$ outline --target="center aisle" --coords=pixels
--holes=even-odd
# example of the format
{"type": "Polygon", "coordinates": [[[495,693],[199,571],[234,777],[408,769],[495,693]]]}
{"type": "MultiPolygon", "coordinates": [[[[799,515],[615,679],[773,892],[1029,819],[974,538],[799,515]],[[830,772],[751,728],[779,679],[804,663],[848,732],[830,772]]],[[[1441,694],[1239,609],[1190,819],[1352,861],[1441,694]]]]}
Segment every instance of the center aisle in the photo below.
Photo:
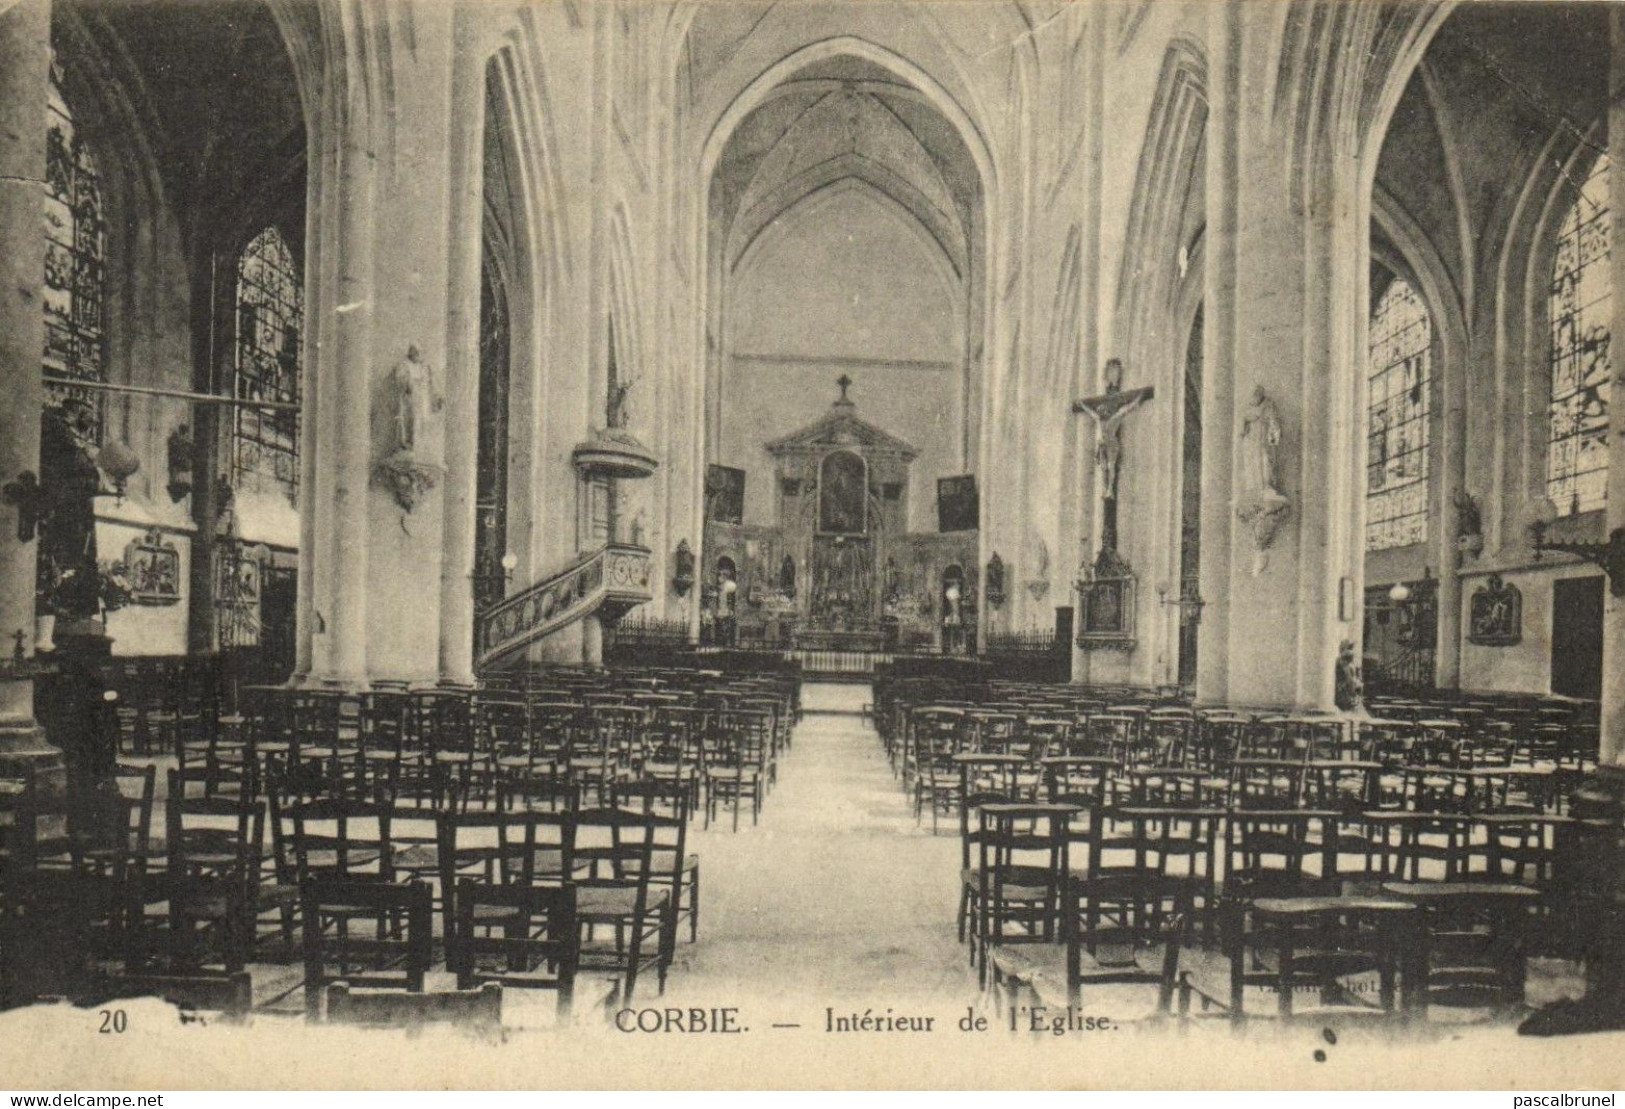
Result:
{"type": "Polygon", "coordinates": [[[876,732],[858,713],[871,696],[868,685],[804,685],[804,713],[757,826],[744,823],[735,835],[725,819],[690,838],[701,861],[700,939],[697,944],[680,943],[666,998],[671,1004],[732,1004],[734,999],[783,997],[793,1009],[783,1020],[822,1020],[822,1004],[890,1004],[914,998],[974,999],[977,985],[955,931],[959,846],[956,828],[932,837],[928,822],[917,828],[910,804],[893,776],[876,732]]]}

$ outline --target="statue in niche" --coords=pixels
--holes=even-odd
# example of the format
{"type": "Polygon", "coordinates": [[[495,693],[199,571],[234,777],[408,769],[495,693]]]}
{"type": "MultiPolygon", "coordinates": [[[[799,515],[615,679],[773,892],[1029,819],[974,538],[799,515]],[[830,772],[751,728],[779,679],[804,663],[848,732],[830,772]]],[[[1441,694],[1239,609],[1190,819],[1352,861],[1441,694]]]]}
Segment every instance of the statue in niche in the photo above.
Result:
{"type": "Polygon", "coordinates": [[[1036,552],[1034,573],[1027,583],[1027,589],[1035,602],[1040,601],[1048,593],[1050,561],[1047,545],[1042,537],[1036,539],[1036,552]]]}
{"type": "Polygon", "coordinates": [[[392,369],[396,403],[395,426],[395,450],[416,453],[432,445],[428,442],[431,420],[444,408],[444,398],[433,370],[423,359],[416,344],[408,345],[405,358],[392,369]]]}
{"type": "Polygon", "coordinates": [[[1242,483],[1242,492],[1236,507],[1237,516],[1250,526],[1253,533],[1255,556],[1252,571],[1256,577],[1267,565],[1267,551],[1290,508],[1290,500],[1281,489],[1279,457],[1283,426],[1277,406],[1261,386],[1255,386],[1251,403],[1243,418],[1238,462],[1242,483]]]}
{"type": "Polygon", "coordinates": [[[193,484],[193,470],[194,446],[187,424],[181,423],[173,430],[167,439],[166,446],[169,480],[166,488],[173,502],[178,502],[191,492],[193,484]]]}

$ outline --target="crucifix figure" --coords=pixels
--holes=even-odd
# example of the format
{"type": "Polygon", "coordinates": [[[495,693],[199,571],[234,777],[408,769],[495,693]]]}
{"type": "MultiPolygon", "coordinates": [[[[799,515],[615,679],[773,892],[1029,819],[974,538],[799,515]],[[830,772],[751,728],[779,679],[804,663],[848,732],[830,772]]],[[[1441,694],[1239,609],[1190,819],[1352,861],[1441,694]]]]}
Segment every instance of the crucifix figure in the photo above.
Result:
{"type": "Polygon", "coordinates": [[[838,402],[843,404],[850,403],[848,396],[848,390],[853,381],[847,374],[843,373],[836,382],[840,389],[840,396],[838,402]]]}
{"type": "Polygon", "coordinates": [[[1123,368],[1120,359],[1112,358],[1105,365],[1106,388],[1103,394],[1073,402],[1073,412],[1089,414],[1096,423],[1095,457],[1098,477],[1097,483],[1103,507],[1102,552],[1115,552],[1117,545],[1117,486],[1123,450],[1122,425],[1131,412],[1154,395],[1154,388],[1149,386],[1124,391],[1122,387],[1123,368]]]}

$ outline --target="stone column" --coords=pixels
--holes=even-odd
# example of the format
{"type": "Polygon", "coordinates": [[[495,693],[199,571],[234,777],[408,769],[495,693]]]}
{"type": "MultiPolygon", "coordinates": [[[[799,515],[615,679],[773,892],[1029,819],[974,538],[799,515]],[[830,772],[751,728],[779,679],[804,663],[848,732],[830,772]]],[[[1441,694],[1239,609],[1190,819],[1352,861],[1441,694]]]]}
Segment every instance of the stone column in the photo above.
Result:
{"type": "Polygon", "coordinates": [[[1202,702],[1307,710],[1331,708],[1339,640],[1357,635],[1363,562],[1357,403],[1363,392],[1363,357],[1357,353],[1369,241],[1358,184],[1358,160],[1335,120],[1318,121],[1308,132],[1281,124],[1280,114],[1296,110],[1256,91],[1271,87],[1280,52],[1266,8],[1233,1],[1217,12],[1216,95],[1211,117],[1209,222],[1210,335],[1205,392],[1204,505],[1204,526],[1203,596],[1224,601],[1204,613],[1202,702]],[[1261,389],[1279,415],[1280,440],[1275,449],[1276,513],[1248,517],[1239,510],[1265,502],[1252,460],[1259,432],[1243,437],[1256,389],[1261,389]]]}
{"type": "MultiPolygon", "coordinates": [[[[41,196],[45,174],[50,47],[50,0],[20,0],[0,10],[0,292],[0,454],[0,485],[8,485],[26,473],[38,478],[44,327],[40,290],[44,274],[45,238],[41,196]]],[[[34,718],[33,681],[11,670],[20,642],[22,655],[33,656],[37,539],[20,539],[18,524],[23,505],[0,503],[0,653],[0,770],[17,761],[51,763],[60,759],[34,718]]]]}
{"type": "Polygon", "coordinates": [[[324,380],[316,415],[327,425],[328,461],[318,458],[317,495],[331,502],[331,532],[311,537],[318,559],[313,573],[328,577],[331,601],[325,629],[329,640],[328,672],[319,676],[329,683],[352,687],[364,683],[367,671],[368,570],[371,539],[368,520],[369,456],[371,446],[370,387],[373,330],[380,290],[374,282],[372,237],[378,222],[375,206],[378,153],[363,93],[346,90],[348,101],[340,115],[342,122],[330,201],[337,207],[336,282],[321,307],[330,315],[325,329],[332,339],[331,359],[318,354],[312,377],[324,380]]]}
{"type": "MultiPolygon", "coordinates": [[[[485,74],[482,54],[468,41],[453,60],[451,179],[446,358],[446,466],[440,595],[439,679],[442,683],[461,686],[473,685],[472,631],[474,616],[473,591],[479,408],[481,301],[485,74]]],[[[465,26],[458,32],[465,40],[474,37],[465,26]]]]}
{"type": "Polygon", "coordinates": [[[1210,83],[1205,165],[1208,225],[1206,233],[1204,287],[1204,340],[1202,382],[1201,536],[1202,548],[1199,569],[1199,593],[1206,601],[1198,631],[1197,703],[1207,705],[1224,705],[1229,695],[1229,629],[1231,549],[1235,522],[1230,498],[1234,407],[1233,375],[1236,353],[1236,267],[1239,119],[1242,103],[1239,8],[1214,5],[1209,14],[1210,83]]]}
{"type": "Polygon", "coordinates": [[[351,38],[333,43],[326,65],[319,133],[312,137],[310,241],[307,245],[308,315],[314,340],[307,351],[306,421],[314,482],[312,511],[303,516],[302,546],[310,550],[309,683],[355,688],[380,678],[432,683],[439,676],[444,457],[436,448],[449,415],[466,411],[461,400],[447,409],[447,313],[453,27],[459,9],[427,0],[391,17],[410,18],[414,35],[398,39],[388,20],[360,25],[351,38]],[[382,477],[379,465],[397,449],[395,370],[416,347],[424,382],[415,461],[432,477],[413,494],[382,477]],[[372,57],[387,59],[385,74],[366,63],[372,57]],[[360,41],[375,34],[389,42],[360,41]]]}

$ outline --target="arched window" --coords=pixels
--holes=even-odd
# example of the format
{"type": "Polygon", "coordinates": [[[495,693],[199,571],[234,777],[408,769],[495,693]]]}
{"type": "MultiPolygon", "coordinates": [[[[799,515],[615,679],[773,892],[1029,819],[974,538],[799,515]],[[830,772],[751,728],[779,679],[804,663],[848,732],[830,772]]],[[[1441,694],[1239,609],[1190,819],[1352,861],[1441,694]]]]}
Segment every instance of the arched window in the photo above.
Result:
{"type": "Polygon", "coordinates": [[[1549,299],[1551,386],[1547,459],[1547,493],[1562,516],[1604,508],[1608,465],[1608,385],[1610,377],[1611,286],[1610,271],[1611,223],[1607,156],[1600,156],[1559,225],[1549,299]]]}
{"type": "Polygon", "coordinates": [[[1371,318],[1368,372],[1367,550],[1381,550],[1424,542],[1427,538],[1430,436],[1432,323],[1428,309],[1414,288],[1404,279],[1395,277],[1377,301],[1371,318]]]}
{"type": "MultiPolygon", "coordinates": [[[[44,207],[46,246],[43,303],[45,318],[43,369],[47,378],[93,381],[106,381],[105,290],[105,221],[100,176],[95,157],[79,133],[63,93],[61,66],[53,55],[49,90],[46,180],[44,207]]],[[[96,439],[101,439],[102,392],[54,385],[48,387],[49,396],[72,395],[89,403],[95,415],[96,439]]]]}
{"type": "MultiPolygon", "coordinates": [[[[240,257],[238,270],[235,397],[297,405],[300,400],[300,345],[303,311],[302,280],[286,242],[276,228],[268,227],[251,240],[240,257]]],[[[297,409],[264,409],[240,404],[235,409],[231,457],[231,483],[238,492],[279,490],[296,504],[299,478],[299,422],[297,409]]]]}

